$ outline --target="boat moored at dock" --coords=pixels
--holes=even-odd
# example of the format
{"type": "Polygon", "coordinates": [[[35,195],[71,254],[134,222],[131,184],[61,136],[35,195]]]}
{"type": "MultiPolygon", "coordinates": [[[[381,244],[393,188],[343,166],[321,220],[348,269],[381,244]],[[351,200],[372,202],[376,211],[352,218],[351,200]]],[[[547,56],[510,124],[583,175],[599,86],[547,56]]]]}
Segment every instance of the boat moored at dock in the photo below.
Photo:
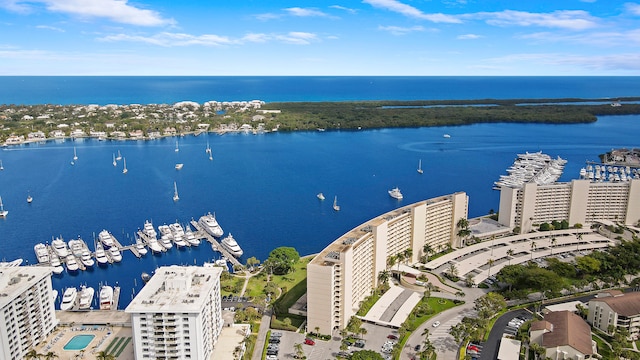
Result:
{"type": "Polygon", "coordinates": [[[72,287],[65,289],[60,307],[60,310],[71,310],[75,305],[77,297],[77,288],[73,287],[72,287]]]}
{"type": "Polygon", "coordinates": [[[220,245],[232,255],[235,257],[240,257],[243,255],[243,251],[231,234],[230,232],[229,235],[221,240],[220,245]]]}
{"type": "Polygon", "coordinates": [[[96,259],[99,265],[105,265],[109,263],[109,260],[103,247],[101,243],[100,242],[96,242],[96,249],[95,253],[96,259]]]}
{"type": "Polygon", "coordinates": [[[81,310],[88,310],[90,309],[92,304],[95,291],[92,287],[84,286],[82,286],[80,291],[79,294],[79,301],[78,308],[81,310]]]}
{"type": "Polygon", "coordinates": [[[100,304],[100,310],[111,310],[114,303],[114,292],[113,287],[106,285],[105,285],[100,288],[99,298],[100,304]]]}
{"type": "Polygon", "coordinates": [[[61,237],[58,237],[52,241],[51,245],[55,252],[57,256],[63,259],[66,258],[69,253],[67,246],[67,245],[61,237]]]}
{"type": "Polygon", "coordinates": [[[42,243],[39,243],[34,246],[34,251],[35,251],[38,262],[42,264],[47,264],[50,262],[50,258],[48,250],[46,245],[42,243]]]}
{"type": "Polygon", "coordinates": [[[217,221],[214,214],[209,213],[199,218],[198,224],[209,234],[215,237],[221,237],[224,233],[221,227],[217,221]]]}

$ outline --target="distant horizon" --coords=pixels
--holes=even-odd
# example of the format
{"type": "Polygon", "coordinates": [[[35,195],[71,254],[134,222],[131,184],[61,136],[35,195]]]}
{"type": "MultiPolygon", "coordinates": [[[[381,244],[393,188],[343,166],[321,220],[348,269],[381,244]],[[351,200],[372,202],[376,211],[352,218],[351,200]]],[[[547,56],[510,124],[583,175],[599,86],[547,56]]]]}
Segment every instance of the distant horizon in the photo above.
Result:
{"type": "Polygon", "coordinates": [[[639,78],[640,74],[636,75],[137,75],[133,74],[125,75],[41,75],[35,74],[33,75],[0,75],[0,78],[5,77],[226,77],[224,78],[233,77],[313,77],[317,78],[324,77],[356,77],[360,78],[371,77],[377,77],[388,78],[395,77],[400,78],[404,77],[419,78],[433,77],[434,78],[453,78],[457,77],[466,78],[496,78],[517,77],[540,78],[546,77],[555,78],[560,78],[565,77],[569,78],[586,77],[596,77],[600,78],[604,77],[639,78]]]}

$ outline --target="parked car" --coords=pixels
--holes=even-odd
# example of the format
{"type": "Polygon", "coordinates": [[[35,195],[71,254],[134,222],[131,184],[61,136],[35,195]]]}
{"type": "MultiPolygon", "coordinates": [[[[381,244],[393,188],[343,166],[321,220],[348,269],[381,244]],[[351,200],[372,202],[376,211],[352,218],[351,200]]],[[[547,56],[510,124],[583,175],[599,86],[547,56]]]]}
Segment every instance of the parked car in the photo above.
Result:
{"type": "Polygon", "coordinates": [[[364,348],[365,346],[365,342],[363,340],[359,340],[354,343],[354,346],[360,348],[364,348]]]}
{"type": "Polygon", "coordinates": [[[414,351],[420,351],[421,347],[421,345],[419,344],[414,347],[414,351]]]}
{"type": "Polygon", "coordinates": [[[437,327],[441,324],[440,321],[435,321],[432,326],[435,327],[437,327]]]}
{"type": "Polygon", "coordinates": [[[315,341],[314,340],[309,338],[305,338],[304,344],[305,343],[307,345],[315,345],[315,341]]]}
{"type": "Polygon", "coordinates": [[[399,337],[393,334],[389,334],[387,337],[388,339],[397,340],[398,338],[399,337]]]}

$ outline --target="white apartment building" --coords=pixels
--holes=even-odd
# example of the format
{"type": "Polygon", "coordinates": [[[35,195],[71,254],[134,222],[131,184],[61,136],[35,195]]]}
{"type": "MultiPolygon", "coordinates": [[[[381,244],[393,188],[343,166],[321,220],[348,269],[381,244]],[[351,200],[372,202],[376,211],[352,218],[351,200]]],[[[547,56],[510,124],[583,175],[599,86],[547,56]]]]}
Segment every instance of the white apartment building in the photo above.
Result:
{"type": "Polygon", "coordinates": [[[378,274],[387,268],[387,259],[408,249],[412,249],[412,257],[406,261],[413,264],[423,253],[423,246],[428,243],[432,249],[445,249],[448,245],[458,246],[456,223],[461,218],[468,218],[468,197],[465,192],[461,192],[415,203],[383,214],[351,230],[336,240],[320,252],[307,266],[307,328],[312,329],[318,327],[321,334],[331,334],[333,330],[342,329],[346,326],[351,316],[355,314],[363,301],[377,285],[378,274]]]}
{"type": "Polygon", "coordinates": [[[501,187],[500,197],[499,223],[510,228],[520,227],[522,233],[528,232],[537,224],[547,222],[567,220],[571,226],[577,223],[586,224],[605,220],[629,224],[636,224],[640,219],[640,187],[639,178],[623,182],[592,182],[588,180],[574,180],[570,182],[541,185],[529,183],[520,188],[501,187]]]}
{"type": "Polygon", "coordinates": [[[58,322],[55,313],[51,279],[52,270],[48,267],[31,266],[31,267],[18,266],[16,267],[0,267],[0,359],[23,359],[26,354],[51,334],[58,322]]]}
{"type": "Polygon", "coordinates": [[[587,320],[591,325],[606,333],[610,333],[609,325],[615,329],[624,328],[628,330],[630,340],[636,340],[640,338],[640,292],[623,293],[615,290],[598,294],[596,298],[591,299],[588,304],[589,308],[587,320]]]}
{"type": "Polygon", "coordinates": [[[132,326],[134,337],[134,351],[135,359],[187,359],[200,360],[209,359],[223,326],[221,311],[220,276],[223,270],[219,267],[175,266],[159,267],[150,280],[127,307],[125,311],[131,314],[132,326]]]}

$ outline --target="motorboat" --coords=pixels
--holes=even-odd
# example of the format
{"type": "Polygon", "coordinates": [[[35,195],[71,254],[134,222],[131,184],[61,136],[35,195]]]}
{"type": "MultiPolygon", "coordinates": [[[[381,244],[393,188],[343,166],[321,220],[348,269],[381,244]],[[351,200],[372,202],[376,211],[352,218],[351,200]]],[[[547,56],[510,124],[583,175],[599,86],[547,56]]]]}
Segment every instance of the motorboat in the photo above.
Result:
{"type": "Polygon", "coordinates": [[[173,198],[174,202],[179,200],[179,196],[177,188],[177,184],[174,180],[174,193],[173,198]]]}
{"type": "Polygon", "coordinates": [[[451,135],[449,134],[444,134],[443,137],[446,138],[451,138],[451,135]]]}
{"type": "Polygon", "coordinates": [[[95,262],[92,257],[91,254],[88,249],[84,249],[81,254],[81,261],[85,267],[92,267],[95,263],[95,262]]]}
{"type": "Polygon", "coordinates": [[[128,170],[126,166],[126,158],[123,158],[123,168],[122,173],[124,174],[128,173],[128,170]]]}
{"type": "Polygon", "coordinates": [[[163,247],[158,241],[156,238],[150,238],[147,240],[147,244],[153,253],[160,253],[164,251],[163,247]]]}
{"type": "Polygon", "coordinates": [[[7,262],[4,261],[0,262],[0,267],[16,267],[21,265],[23,261],[22,257],[14,260],[13,261],[7,262]]]}
{"type": "Polygon", "coordinates": [[[58,257],[55,253],[50,253],[49,255],[51,268],[52,266],[54,270],[52,270],[54,274],[59,275],[63,273],[64,269],[58,257]]]}
{"type": "Polygon", "coordinates": [[[66,258],[66,263],[68,272],[69,271],[74,272],[79,270],[79,266],[76,259],[74,255],[70,254],[68,254],[66,258]]]}
{"type": "Polygon", "coordinates": [[[162,247],[163,246],[167,250],[172,248],[173,246],[172,241],[171,243],[172,237],[169,235],[162,235],[158,241],[162,247]]]}
{"type": "Polygon", "coordinates": [[[122,256],[119,250],[116,246],[114,246],[108,249],[108,250],[114,262],[119,262],[122,260],[122,256]]]}
{"type": "Polygon", "coordinates": [[[337,202],[337,196],[334,197],[333,207],[334,211],[340,211],[340,207],[337,202]]]}
{"type": "Polygon", "coordinates": [[[65,289],[60,307],[61,310],[71,310],[75,304],[76,303],[77,295],[77,290],[74,286],[69,288],[65,289]]]}
{"type": "Polygon", "coordinates": [[[171,224],[170,223],[169,228],[173,237],[183,236],[186,234],[185,233],[184,229],[180,223],[176,222],[176,223],[171,224]]]}
{"type": "Polygon", "coordinates": [[[420,158],[418,166],[417,171],[419,174],[423,174],[422,163],[421,159],[420,158]]]}
{"type": "Polygon", "coordinates": [[[100,243],[101,242],[105,249],[109,249],[111,247],[115,246],[114,238],[113,235],[106,230],[102,230],[99,234],[98,238],[99,238],[100,243]]]}
{"type": "Polygon", "coordinates": [[[57,256],[61,258],[66,258],[69,253],[67,246],[67,245],[61,237],[58,237],[52,241],[51,245],[53,248],[57,256]]]}
{"type": "Polygon", "coordinates": [[[135,245],[134,245],[139,254],[143,256],[147,254],[148,251],[147,250],[143,242],[139,239],[137,239],[135,245]]]}
{"type": "Polygon", "coordinates": [[[231,234],[230,232],[229,235],[221,240],[220,245],[232,255],[235,257],[240,257],[243,255],[243,251],[231,234]]]}
{"type": "Polygon", "coordinates": [[[31,193],[29,193],[26,199],[27,203],[30,203],[28,204],[32,203],[33,199],[33,197],[29,194],[31,193]]]}
{"type": "Polygon", "coordinates": [[[175,165],[175,169],[177,170],[181,170],[183,168],[184,164],[180,163],[178,163],[175,165]]]}
{"type": "Polygon", "coordinates": [[[99,295],[100,306],[100,310],[110,310],[113,305],[114,301],[114,291],[113,287],[106,285],[105,285],[101,287],[99,295]]]}
{"type": "Polygon", "coordinates": [[[118,150],[117,154],[118,154],[116,158],[115,156],[115,160],[119,160],[118,161],[122,159],[122,157],[120,151],[118,150]]]}
{"type": "Polygon", "coordinates": [[[36,254],[37,259],[39,263],[48,263],[50,262],[50,258],[48,250],[46,245],[42,243],[39,243],[34,246],[34,250],[36,254]]]}
{"type": "Polygon", "coordinates": [[[69,241],[68,244],[70,250],[73,255],[78,258],[82,256],[82,253],[84,249],[84,243],[80,238],[78,239],[74,239],[69,241]]]}
{"type": "Polygon", "coordinates": [[[196,238],[194,234],[189,226],[187,226],[187,229],[185,233],[185,238],[188,243],[193,246],[197,246],[200,245],[200,240],[196,238]]]}
{"type": "Polygon", "coordinates": [[[397,187],[393,189],[388,191],[389,195],[393,198],[397,199],[398,200],[402,200],[403,198],[403,196],[399,188],[397,187]]]}
{"type": "Polygon", "coordinates": [[[217,221],[214,214],[209,213],[199,218],[198,224],[209,234],[215,237],[220,237],[223,235],[223,231],[221,227],[217,221]]]}
{"type": "Polygon", "coordinates": [[[152,222],[146,220],[142,230],[145,235],[151,238],[157,239],[157,233],[154,228],[152,222]]]}
{"type": "Polygon", "coordinates": [[[325,200],[325,197],[322,192],[317,194],[317,198],[320,200],[325,200]]]}
{"type": "Polygon", "coordinates": [[[183,235],[175,235],[173,238],[174,243],[175,243],[178,248],[183,248],[187,246],[187,242],[184,240],[183,235]]]}
{"type": "Polygon", "coordinates": [[[78,308],[81,310],[87,310],[91,308],[92,303],[95,292],[95,290],[91,287],[86,286],[82,286],[80,291],[79,294],[79,303],[78,308]]]}
{"type": "Polygon", "coordinates": [[[96,249],[95,253],[96,259],[99,265],[105,265],[109,263],[109,260],[103,247],[101,243],[97,241],[96,245],[96,249]]]}

